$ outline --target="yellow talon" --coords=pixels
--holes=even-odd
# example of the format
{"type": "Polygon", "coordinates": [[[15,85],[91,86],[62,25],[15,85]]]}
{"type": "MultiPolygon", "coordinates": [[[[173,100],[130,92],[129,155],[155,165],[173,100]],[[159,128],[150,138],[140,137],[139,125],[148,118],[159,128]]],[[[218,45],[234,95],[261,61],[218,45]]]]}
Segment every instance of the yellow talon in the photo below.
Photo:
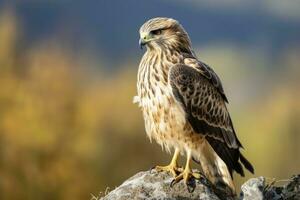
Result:
{"type": "Polygon", "coordinates": [[[160,172],[160,171],[164,171],[171,172],[171,174],[174,176],[172,177],[176,177],[178,173],[178,169],[179,169],[176,165],[170,164],[166,166],[156,166],[155,169],[160,172]]]}
{"type": "Polygon", "coordinates": [[[172,159],[170,164],[166,166],[157,166],[153,168],[157,170],[158,171],[164,171],[171,172],[171,174],[175,177],[176,177],[178,173],[183,171],[182,168],[179,167],[177,163],[179,152],[178,148],[177,150],[176,148],[172,159]]]}
{"type": "Polygon", "coordinates": [[[202,175],[199,173],[192,172],[191,168],[190,167],[191,155],[192,154],[188,153],[187,158],[187,162],[185,168],[179,175],[175,177],[173,181],[171,182],[171,186],[172,186],[177,183],[181,180],[183,179],[186,184],[188,185],[190,179],[200,179],[202,175]]]}
{"type": "Polygon", "coordinates": [[[186,184],[188,184],[190,179],[199,179],[201,178],[201,174],[193,172],[192,171],[190,168],[186,168],[177,176],[176,176],[172,182],[172,186],[173,185],[177,183],[181,180],[183,179],[186,184]]]}

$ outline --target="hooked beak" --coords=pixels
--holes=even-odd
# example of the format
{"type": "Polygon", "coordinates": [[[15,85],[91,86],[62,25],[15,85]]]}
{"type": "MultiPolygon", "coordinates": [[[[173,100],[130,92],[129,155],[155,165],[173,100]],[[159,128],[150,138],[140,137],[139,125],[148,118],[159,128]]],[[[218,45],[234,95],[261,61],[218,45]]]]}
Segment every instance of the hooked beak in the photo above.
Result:
{"type": "Polygon", "coordinates": [[[142,49],[145,44],[147,44],[152,38],[150,34],[145,32],[142,32],[140,36],[139,43],[140,48],[142,49]]]}
{"type": "Polygon", "coordinates": [[[142,50],[143,48],[143,47],[146,43],[141,37],[139,40],[139,45],[142,50]]]}

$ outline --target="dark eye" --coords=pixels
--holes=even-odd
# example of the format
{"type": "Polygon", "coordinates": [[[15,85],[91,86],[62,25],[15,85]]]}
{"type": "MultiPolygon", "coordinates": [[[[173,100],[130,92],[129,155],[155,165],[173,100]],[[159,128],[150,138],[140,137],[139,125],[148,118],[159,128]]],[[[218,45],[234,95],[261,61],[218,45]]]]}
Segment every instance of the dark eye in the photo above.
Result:
{"type": "Polygon", "coordinates": [[[162,31],[161,29],[156,29],[158,30],[153,30],[152,29],[151,34],[155,35],[159,35],[163,32],[162,31]]]}

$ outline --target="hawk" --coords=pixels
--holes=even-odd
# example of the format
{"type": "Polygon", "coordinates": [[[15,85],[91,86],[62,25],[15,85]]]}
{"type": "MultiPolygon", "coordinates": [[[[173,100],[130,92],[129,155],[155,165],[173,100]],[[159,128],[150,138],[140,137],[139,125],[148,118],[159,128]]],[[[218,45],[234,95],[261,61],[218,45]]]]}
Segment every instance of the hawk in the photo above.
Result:
{"type": "Polygon", "coordinates": [[[174,177],[173,183],[176,183],[183,179],[187,184],[191,178],[200,178],[200,175],[192,171],[190,165],[192,159],[200,164],[203,175],[216,186],[220,185],[227,186],[235,193],[235,189],[232,178],[232,174],[234,171],[244,176],[243,166],[253,174],[254,170],[250,162],[241,154],[240,149],[242,145],[235,132],[232,121],[226,106],[228,101],[219,78],[215,72],[206,64],[198,60],[193,52],[190,39],[187,33],[178,21],[171,18],[167,18],[158,17],[149,20],[142,25],[139,31],[140,35],[139,44],[147,49],[140,62],[137,78],[137,96],[133,99],[141,108],[145,123],[146,132],[150,139],[153,139],[165,149],[170,152],[174,149],[174,155],[169,165],[154,167],[159,171],[166,171],[171,172],[174,177]],[[178,166],[177,162],[180,153],[188,158],[184,170],[178,166]]]}

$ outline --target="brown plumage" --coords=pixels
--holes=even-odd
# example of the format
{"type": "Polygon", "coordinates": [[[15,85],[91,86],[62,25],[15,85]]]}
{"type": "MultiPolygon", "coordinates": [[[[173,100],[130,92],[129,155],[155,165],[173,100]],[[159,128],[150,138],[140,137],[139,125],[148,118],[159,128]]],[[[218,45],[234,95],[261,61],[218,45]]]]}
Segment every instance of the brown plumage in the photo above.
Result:
{"type": "Polygon", "coordinates": [[[191,172],[190,167],[190,161],[192,158],[199,162],[205,176],[212,182],[217,185],[227,185],[235,192],[234,185],[232,181],[232,172],[235,171],[244,177],[243,164],[250,172],[254,171],[252,166],[239,151],[242,146],[235,133],[231,119],[226,106],[227,98],[224,92],[220,79],[210,67],[197,59],[191,48],[191,43],[187,33],[183,28],[176,20],[168,18],[153,18],[146,22],[140,29],[140,45],[146,46],[147,50],[144,55],[140,63],[138,74],[137,88],[138,94],[134,99],[141,109],[144,117],[146,132],[150,139],[154,138],[162,147],[169,151],[176,150],[170,165],[163,167],[157,165],[156,169],[169,171],[173,173],[176,182],[183,178],[187,183],[190,177],[200,177],[196,174],[191,172]],[[183,154],[187,156],[187,162],[184,170],[180,169],[177,164],[177,160],[178,154],[183,154]]]}

